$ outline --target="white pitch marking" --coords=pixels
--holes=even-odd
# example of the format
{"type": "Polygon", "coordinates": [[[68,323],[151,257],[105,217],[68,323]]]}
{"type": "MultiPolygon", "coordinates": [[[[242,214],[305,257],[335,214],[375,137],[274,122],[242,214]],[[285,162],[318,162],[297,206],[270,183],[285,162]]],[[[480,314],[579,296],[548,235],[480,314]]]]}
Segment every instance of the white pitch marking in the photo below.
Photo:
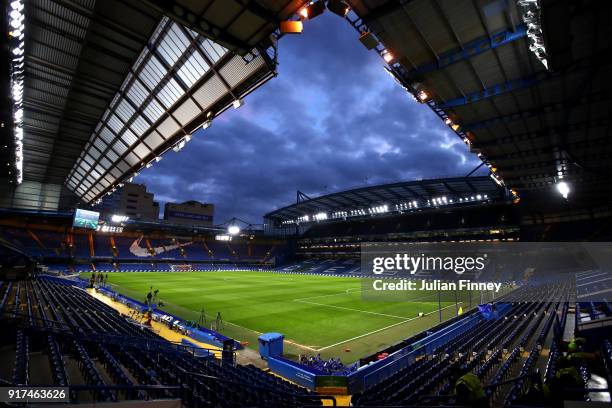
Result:
{"type": "MultiPolygon", "coordinates": [[[[234,323],[229,321],[224,321],[224,324],[227,324],[235,326],[240,328],[246,330],[256,333],[258,335],[262,334],[263,333],[234,323]]],[[[288,340],[285,339],[284,341],[298,347],[307,349],[311,351],[318,351],[316,350],[318,349],[307,346],[288,340]]]]}
{"type": "MultiPolygon", "coordinates": [[[[315,351],[319,352],[325,350],[338,345],[346,343],[350,341],[365,337],[367,336],[402,324],[419,318],[420,317],[415,317],[384,327],[352,338],[345,340],[341,341],[337,343],[320,348],[315,351]]],[[[425,316],[438,312],[438,309],[433,311],[425,314],[425,316]]],[[[450,305],[440,309],[443,310],[456,305],[450,305]]],[[[462,304],[464,302],[458,302],[458,304],[462,304]]]]}
{"type": "Polygon", "coordinates": [[[400,319],[406,319],[406,317],[404,316],[400,316],[369,311],[368,311],[340,306],[325,304],[318,303],[301,300],[293,300],[296,302],[315,305],[320,306],[335,308],[339,309],[352,311],[376,315],[383,316],[400,319]]]}
{"type": "MultiPolygon", "coordinates": [[[[292,300],[297,301],[306,301],[306,300],[322,298],[335,296],[342,295],[347,295],[351,293],[358,292],[364,292],[375,291],[375,289],[368,289],[366,290],[358,288],[350,288],[343,292],[334,293],[332,294],[320,295],[309,297],[294,299],[292,300]]],[[[425,296],[409,299],[409,301],[415,301],[429,298],[436,295],[435,294],[423,295],[425,296]]]]}

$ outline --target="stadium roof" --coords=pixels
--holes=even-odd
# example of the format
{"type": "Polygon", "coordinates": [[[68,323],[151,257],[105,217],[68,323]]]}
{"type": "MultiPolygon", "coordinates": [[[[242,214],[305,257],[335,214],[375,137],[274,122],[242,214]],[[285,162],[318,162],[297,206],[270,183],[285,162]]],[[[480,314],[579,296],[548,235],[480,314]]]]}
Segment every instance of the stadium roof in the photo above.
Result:
{"type": "Polygon", "coordinates": [[[145,166],[150,165],[170,148],[180,149],[195,129],[233,104],[240,106],[242,97],[276,74],[275,46],[270,37],[281,19],[285,19],[305,2],[292,0],[274,0],[254,2],[235,0],[188,2],[153,0],[132,1],[114,0],[17,0],[24,13],[25,39],[25,63],[23,103],[23,180],[65,185],[87,202],[94,201],[145,166]]]}
{"type": "MultiPolygon", "coordinates": [[[[274,75],[276,50],[270,35],[278,29],[279,22],[293,17],[307,0],[204,0],[200,2],[163,0],[13,0],[25,6],[25,80],[23,96],[23,179],[29,181],[65,184],[87,202],[94,201],[155,161],[170,148],[180,150],[193,130],[215,116],[274,75]]],[[[524,196],[556,193],[553,186],[561,179],[571,184],[571,199],[586,206],[609,202],[612,196],[610,126],[612,87],[608,54],[612,40],[612,27],[609,23],[611,2],[588,0],[577,2],[550,0],[489,1],[471,0],[437,1],[423,0],[347,0],[352,9],[346,18],[365,38],[369,32],[378,44],[376,49],[389,64],[389,72],[420,101],[427,104],[496,172],[498,179],[524,196]]]]}
{"type": "Polygon", "coordinates": [[[346,218],[391,212],[403,212],[432,207],[436,208],[457,205],[467,205],[485,202],[496,202],[509,200],[509,195],[507,189],[501,187],[490,178],[491,177],[466,177],[411,181],[363,187],[325,195],[315,198],[309,198],[298,191],[298,203],[281,208],[267,214],[263,217],[270,222],[281,223],[285,222],[296,223],[315,221],[317,215],[326,214],[325,219],[346,218]]]}
{"type": "Polygon", "coordinates": [[[611,71],[609,53],[612,40],[612,26],[609,22],[611,2],[586,1],[574,2],[547,0],[496,1],[460,0],[450,1],[408,0],[349,0],[354,12],[346,17],[361,32],[372,32],[380,41],[378,51],[389,63],[390,71],[415,97],[428,105],[471,146],[508,186],[514,188],[524,197],[535,191],[554,193],[554,186],[561,178],[572,186],[574,200],[586,205],[611,201],[612,187],[608,177],[612,166],[610,137],[611,71]]]}

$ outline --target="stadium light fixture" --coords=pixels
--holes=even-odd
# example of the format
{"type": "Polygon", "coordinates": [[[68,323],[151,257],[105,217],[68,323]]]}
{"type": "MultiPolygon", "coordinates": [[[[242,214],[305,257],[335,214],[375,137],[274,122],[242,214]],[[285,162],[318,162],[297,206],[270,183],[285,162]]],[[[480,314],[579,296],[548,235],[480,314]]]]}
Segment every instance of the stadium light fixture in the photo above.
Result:
{"type": "Polygon", "coordinates": [[[177,152],[181,151],[184,147],[186,142],[186,138],[184,138],[176,144],[175,145],[173,148],[174,151],[177,152]]]}
{"type": "Polygon", "coordinates": [[[299,12],[301,18],[306,19],[312,19],[322,14],[325,10],[325,5],[323,1],[319,0],[320,1],[313,1],[309,4],[301,9],[299,12]]]}
{"type": "Polygon", "coordinates": [[[521,15],[523,21],[527,26],[526,32],[529,44],[529,49],[544,66],[548,70],[548,59],[543,33],[542,27],[541,8],[538,0],[519,0],[518,4],[522,9],[523,13],[521,15]]]}
{"type": "Polygon", "coordinates": [[[389,64],[393,62],[395,58],[393,54],[392,53],[388,51],[384,51],[382,55],[384,60],[389,64]]]}
{"type": "Polygon", "coordinates": [[[325,212],[321,212],[316,214],[312,217],[317,221],[320,221],[325,220],[328,218],[327,214],[325,212]]]}
{"type": "Polygon", "coordinates": [[[569,194],[571,191],[569,185],[564,181],[559,181],[556,186],[559,193],[562,195],[564,199],[567,199],[569,194]]]}
{"type": "Polygon", "coordinates": [[[202,129],[207,129],[212,126],[212,121],[210,120],[206,120],[202,125],[202,129]]]}
{"type": "Polygon", "coordinates": [[[327,7],[330,11],[339,16],[344,18],[348,13],[350,9],[349,5],[345,2],[341,0],[329,0],[327,3],[327,7]]]}
{"type": "Polygon", "coordinates": [[[504,185],[503,181],[493,173],[490,173],[489,176],[501,187],[505,186],[504,185]]]}
{"type": "Polygon", "coordinates": [[[8,34],[10,39],[9,46],[13,55],[10,63],[11,67],[10,82],[10,86],[13,105],[12,111],[14,120],[13,134],[15,146],[15,163],[16,175],[15,179],[17,184],[21,184],[23,180],[23,118],[24,114],[23,107],[25,47],[24,35],[25,27],[25,22],[24,5],[22,0],[15,0],[10,3],[9,21],[9,25],[11,29],[8,34]]]}
{"type": "Polygon", "coordinates": [[[231,235],[236,235],[240,233],[240,228],[239,226],[234,224],[235,225],[230,225],[228,228],[228,233],[231,235]]]}
{"type": "Polygon", "coordinates": [[[234,109],[237,109],[244,105],[243,100],[239,99],[235,99],[232,103],[234,109]]]}
{"type": "Polygon", "coordinates": [[[426,91],[422,90],[420,90],[417,95],[418,99],[422,102],[425,102],[429,97],[429,96],[426,91]]]}
{"type": "Polygon", "coordinates": [[[111,216],[111,222],[115,223],[119,223],[128,221],[129,219],[129,217],[127,216],[114,214],[114,215],[111,216]]]}
{"type": "Polygon", "coordinates": [[[280,24],[280,32],[283,34],[298,34],[302,33],[303,29],[303,25],[302,21],[282,21],[280,24]]]}

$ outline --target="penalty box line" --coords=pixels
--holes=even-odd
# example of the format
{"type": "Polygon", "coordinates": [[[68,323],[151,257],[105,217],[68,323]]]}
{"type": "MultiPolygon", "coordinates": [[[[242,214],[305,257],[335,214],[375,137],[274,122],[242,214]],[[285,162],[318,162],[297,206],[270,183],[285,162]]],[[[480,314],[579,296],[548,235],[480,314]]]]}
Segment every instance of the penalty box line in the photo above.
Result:
{"type": "Polygon", "coordinates": [[[394,318],[399,319],[406,319],[406,316],[400,316],[382,313],[351,308],[341,306],[325,304],[313,302],[302,300],[293,300],[296,302],[314,305],[327,307],[334,308],[351,311],[376,315],[394,318]]]}
{"type": "MultiPolygon", "coordinates": [[[[320,348],[315,351],[319,352],[348,342],[355,340],[386,330],[391,328],[411,321],[422,317],[413,317],[400,322],[395,323],[391,325],[378,329],[348,339],[320,348]]],[[[424,316],[430,315],[434,313],[438,312],[438,310],[434,310],[434,311],[424,314],[424,316]]],[[[455,305],[454,304],[442,308],[439,310],[444,310],[455,305]]],[[[459,302],[456,304],[461,304],[464,302],[459,302]]]]}

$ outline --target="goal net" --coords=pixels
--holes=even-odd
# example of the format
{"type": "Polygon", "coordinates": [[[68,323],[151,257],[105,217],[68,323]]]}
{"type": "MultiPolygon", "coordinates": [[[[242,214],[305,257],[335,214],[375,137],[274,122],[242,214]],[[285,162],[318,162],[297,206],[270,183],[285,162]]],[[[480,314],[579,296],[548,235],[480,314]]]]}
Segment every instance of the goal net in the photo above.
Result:
{"type": "Polygon", "coordinates": [[[172,264],[170,265],[171,271],[175,271],[179,272],[184,271],[192,271],[192,265],[190,264],[172,264]]]}

